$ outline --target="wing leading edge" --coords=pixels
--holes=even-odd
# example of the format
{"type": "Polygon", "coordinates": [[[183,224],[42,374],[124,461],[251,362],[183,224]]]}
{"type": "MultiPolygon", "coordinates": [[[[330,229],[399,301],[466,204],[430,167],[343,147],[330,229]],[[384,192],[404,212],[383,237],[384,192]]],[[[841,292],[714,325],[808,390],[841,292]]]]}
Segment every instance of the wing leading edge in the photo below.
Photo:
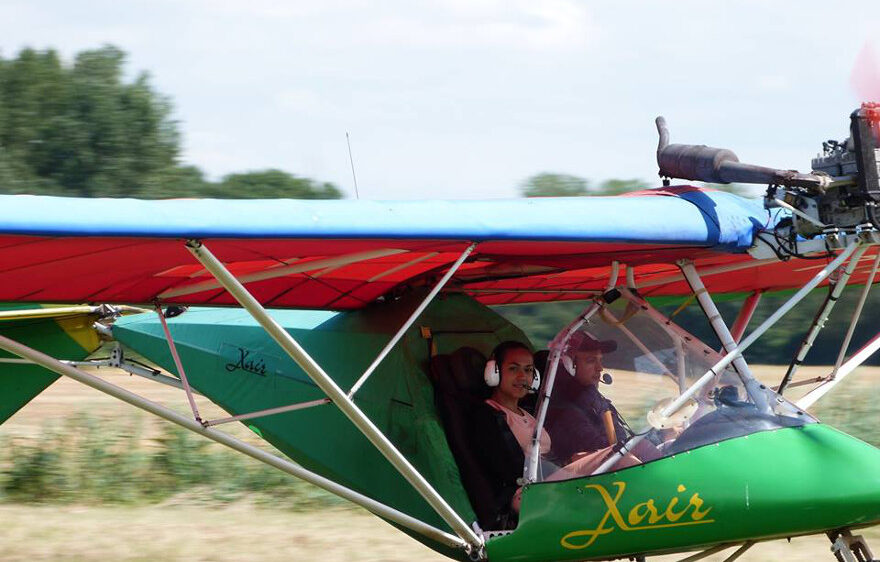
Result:
{"type": "MultiPolygon", "coordinates": [[[[681,186],[616,197],[548,198],[489,201],[434,201],[400,202],[271,200],[170,200],[160,201],[58,198],[35,196],[0,196],[0,301],[148,303],[157,300],[193,304],[233,304],[183,246],[186,239],[198,239],[207,245],[266,307],[353,309],[409,286],[431,283],[473,242],[477,248],[447,288],[472,294],[487,304],[577,299],[603,287],[609,265],[614,259],[635,267],[640,278],[655,280],[652,291],[667,294],[687,291],[679,282],[661,280],[674,272],[676,259],[694,259],[702,268],[754,262],[746,253],[757,231],[772,225],[773,219],[758,202],[721,192],[681,186]]],[[[788,268],[762,278],[758,268],[744,269],[749,275],[725,276],[725,292],[794,283],[788,268]]]]}

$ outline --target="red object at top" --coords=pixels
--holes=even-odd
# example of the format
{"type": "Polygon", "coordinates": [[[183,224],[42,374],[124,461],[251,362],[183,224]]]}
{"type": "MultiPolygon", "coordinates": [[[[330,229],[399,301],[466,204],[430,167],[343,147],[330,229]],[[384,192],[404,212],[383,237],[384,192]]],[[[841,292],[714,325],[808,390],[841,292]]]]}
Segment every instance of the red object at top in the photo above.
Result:
{"type": "Polygon", "coordinates": [[[875,139],[875,147],[880,147],[880,103],[876,102],[863,102],[861,107],[865,115],[868,120],[875,139]]]}

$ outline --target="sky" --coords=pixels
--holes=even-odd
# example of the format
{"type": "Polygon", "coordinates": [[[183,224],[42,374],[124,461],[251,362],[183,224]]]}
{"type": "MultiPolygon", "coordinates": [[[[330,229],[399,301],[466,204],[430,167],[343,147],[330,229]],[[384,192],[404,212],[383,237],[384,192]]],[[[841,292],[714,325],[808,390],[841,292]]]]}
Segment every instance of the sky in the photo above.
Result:
{"type": "Polygon", "coordinates": [[[654,117],[666,116],[673,141],[730,148],[745,162],[805,171],[825,139],[847,137],[848,115],[860,102],[849,79],[859,54],[880,29],[880,9],[874,1],[768,1],[708,2],[704,0],[587,2],[560,0],[341,1],[222,0],[70,1],[0,0],[0,54],[12,58],[22,47],[55,48],[69,61],[80,51],[111,43],[127,52],[130,78],[146,70],[155,89],[171,99],[183,138],[182,162],[199,166],[213,180],[232,172],[273,168],[336,184],[351,197],[355,196],[345,132],[349,133],[361,199],[495,198],[515,197],[526,178],[541,172],[573,174],[597,183],[608,178],[643,179],[647,187],[659,185],[655,156],[657,140],[654,117]]]}

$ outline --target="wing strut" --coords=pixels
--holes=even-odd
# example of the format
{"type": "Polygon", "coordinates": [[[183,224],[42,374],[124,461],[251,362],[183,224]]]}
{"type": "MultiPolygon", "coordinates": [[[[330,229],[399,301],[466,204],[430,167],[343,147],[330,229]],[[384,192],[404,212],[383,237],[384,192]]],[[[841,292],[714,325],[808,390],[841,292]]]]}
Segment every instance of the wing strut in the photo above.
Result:
{"type": "Polygon", "coordinates": [[[850,277],[858,265],[860,259],[869,246],[863,246],[856,251],[844,269],[838,280],[829,291],[798,351],[792,360],[778,388],[778,393],[782,394],[792,379],[795,373],[811,348],[818,334],[824,326],[836,303],[847,284],[850,277]]]}
{"type": "Polygon", "coordinates": [[[367,380],[388,354],[411,326],[459,268],[476,247],[475,243],[468,246],[416,309],[412,313],[364,372],[351,388],[348,394],[349,399],[353,398],[356,393],[367,380]]]}
{"type": "Polygon", "coordinates": [[[743,304],[731,330],[732,335],[736,343],[740,342],[763,293],[761,290],[756,290],[749,295],[743,304]]]}
{"type": "Polygon", "coordinates": [[[156,310],[174,362],[178,372],[183,388],[185,392],[195,420],[201,424],[205,424],[200,416],[193,394],[180,358],[167,324],[165,315],[157,301],[156,310]]]}
{"type": "Polygon", "coordinates": [[[736,340],[728,328],[695,268],[691,260],[682,260],[678,264],[698,301],[713,330],[720,341],[725,352],[734,354],[731,362],[756,406],[763,412],[768,412],[770,407],[762,391],[760,383],[756,380],[737,346],[736,340]]]}
{"type": "Polygon", "coordinates": [[[443,519],[468,545],[470,550],[480,552],[484,543],[470,527],[451,507],[407,459],[292,336],[286,331],[269,315],[265,309],[210,251],[199,240],[188,240],[185,246],[193,255],[235,299],[264,329],[318,386],[399,472],[443,519]]]}
{"type": "MultiPolygon", "coordinates": [[[[569,325],[560,338],[554,340],[549,344],[550,354],[548,361],[549,365],[537,404],[536,426],[532,441],[531,453],[525,460],[524,472],[527,482],[535,482],[538,477],[538,470],[540,462],[540,436],[545,423],[551,395],[555,382],[555,378],[562,355],[565,351],[569,340],[602,306],[594,300],[576,320],[569,325]]],[[[613,260],[606,291],[612,290],[617,284],[621,263],[613,260]]]]}
{"type": "Polygon", "coordinates": [[[835,378],[843,362],[857,324],[878,270],[880,266],[880,253],[879,251],[874,260],[871,270],[861,293],[856,307],[853,312],[849,327],[840,349],[835,365],[830,377],[835,378]]]}
{"type": "Polygon", "coordinates": [[[843,362],[856,326],[880,264],[880,253],[878,253],[874,260],[871,271],[868,276],[852,316],[847,333],[841,345],[840,351],[833,370],[828,376],[799,382],[804,383],[817,382],[821,383],[806,394],[797,402],[797,406],[806,410],[826,394],[855,369],[867,360],[880,346],[880,332],[876,335],[848,360],[843,362]]]}
{"type": "Polygon", "coordinates": [[[305,469],[299,465],[239,440],[221,431],[204,427],[197,421],[104,380],[8,338],[0,335],[0,349],[28,360],[56,373],[69,377],[81,383],[178,425],[294,476],[359,505],[376,514],[432,539],[454,548],[467,548],[467,543],[459,538],[337,483],[305,469]]]}
{"type": "MultiPolygon", "coordinates": [[[[694,395],[704,386],[712,380],[738,357],[783,316],[789,311],[832,272],[848,259],[857,248],[861,246],[861,242],[856,241],[850,244],[829,264],[822,269],[808,282],[743,340],[741,344],[729,352],[659,414],[663,417],[668,417],[675,413],[694,395]]],[[[636,433],[626,444],[602,463],[593,473],[595,475],[606,471],[628,453],[647,435],[647,430],[636,433]]],[[[880,335],[876,340],[880,343],[880,335]]]]}
{"type": "Polygon", "coordinates": [[[842,364],[833,378],[829,377],[825,378],[824,382],[811,390],[800,399],[796,404],[799,408],[808,409],[817,401],[844,379],[848,375],[863,363],[874,353],[880,348],[880,333],[878,333],[864,346],[853,355],[849,360],[842,364]]]}
{"type": "Polygon", "coordinates": [[[330,403],[330,399],[325,398],[309,401],[301,402],[284,406],[273,408],[212,420],[208,420],[204,422],[204,426],[213,426],[252,419],[293,411],[319,406],[330,403]]]}

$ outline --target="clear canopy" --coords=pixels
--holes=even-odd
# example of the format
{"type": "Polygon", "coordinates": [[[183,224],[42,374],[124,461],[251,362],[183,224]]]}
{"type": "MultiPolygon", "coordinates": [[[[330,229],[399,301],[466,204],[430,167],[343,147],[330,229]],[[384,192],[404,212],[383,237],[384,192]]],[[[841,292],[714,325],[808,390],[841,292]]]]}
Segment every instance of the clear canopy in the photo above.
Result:
{"type": "MultiPolygon", "coordinates": [[[[622,289],[620,297],[609,304],[604,303],[577,331],[567,327],[551,344],[560,354],[554,377],[545,376],[544,385],[553,384],[547,406],[544,428],[551,438],[551,449],[541,457],[538,479],[557,480],[578,477],[647,462],[712,443],[761,431],[812,423],[816,420],[745,373],[740,373],[732,366],[713,374],[710,370],[723,356],[673,323],[632,292],[622,289]],[[691,396],[680,399],[685,392],[691,396]]],[[[552,353],[547,375],[552,371],[554,353],[552,353]]]]}

